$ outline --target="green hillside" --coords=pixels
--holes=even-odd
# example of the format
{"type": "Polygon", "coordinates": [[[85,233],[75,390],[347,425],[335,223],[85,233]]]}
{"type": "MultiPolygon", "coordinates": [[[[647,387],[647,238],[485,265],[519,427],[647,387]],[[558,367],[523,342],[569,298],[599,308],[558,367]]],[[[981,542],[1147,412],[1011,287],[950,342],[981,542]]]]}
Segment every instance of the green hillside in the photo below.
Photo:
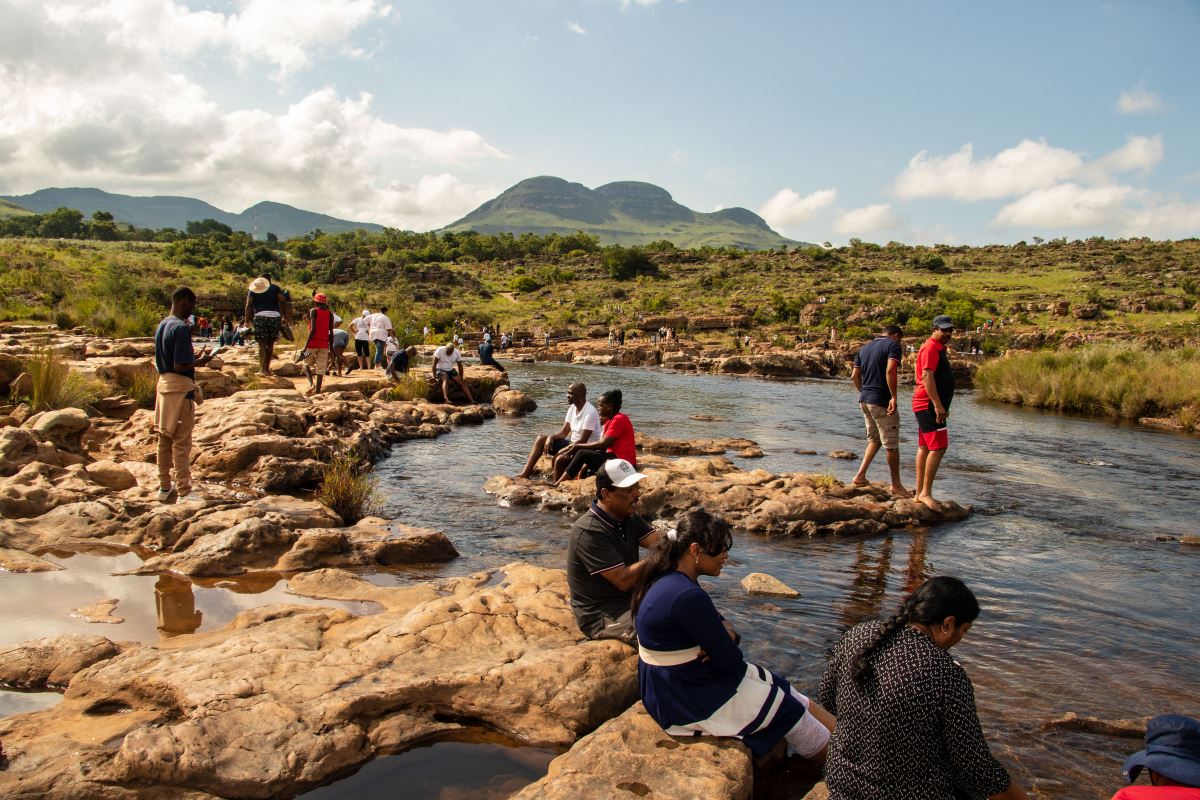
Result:
{"type": "Polygon", "coordinates": [[[632,181],[615,182],[593,189],[555,177],[543,176],[522,181],[444,229],[450,232],[568,234],[580,231],[599,237],[602,244],[638,245],[666,239],[681,248],[710,247],[735,247],[749,251],[802,245],[775,232],[757,215],[745,208],[733,208],[711,213],[696,212],[676,202],[666,190],[652,184],[632,181]]]}
{"type": "Polygon", "coordinates": [[[35,213],[11,201],[0,199],[0,219],[21,216],[28,216],[35,213]]]}

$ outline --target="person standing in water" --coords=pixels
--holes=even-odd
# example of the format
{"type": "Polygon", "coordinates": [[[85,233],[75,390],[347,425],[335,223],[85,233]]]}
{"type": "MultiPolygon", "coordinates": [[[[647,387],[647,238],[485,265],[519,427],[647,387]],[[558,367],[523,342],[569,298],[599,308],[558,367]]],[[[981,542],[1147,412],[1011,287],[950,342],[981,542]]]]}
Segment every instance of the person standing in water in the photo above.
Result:
{"type": "Polygon", "coordinates": [[[918,447],[915,464],[916,476],[916,498],[934,512],[941,512],[941,506],[933,497],[932,488],[940,463],[948,446],[948,412],[955,388],[955,377],[946,355],[947,346],[954,333],[953,321],[949,316],[941,315],[932,320],[933,332],[917,354],[915,369],[917,385],[912,398],[912,406],[918,426],[918,447]]]}
{"type": "Polygon", "coordinates": [[[903,357],[901,342],[903,331],[898,325],[888,325],[882,334],[860,349],[855,357],[851,378],[855,386],[860,392],[859,403],[865,420],[868,441],[860,467],[852,482],[855,486],[867,486],[866,473],[879,449],[884,447],[891,480],[891,494],[901,497],[911,497],[911,493],[904,487],[900,479],[899,416],[897,411],[898,369],[903,357]]]}

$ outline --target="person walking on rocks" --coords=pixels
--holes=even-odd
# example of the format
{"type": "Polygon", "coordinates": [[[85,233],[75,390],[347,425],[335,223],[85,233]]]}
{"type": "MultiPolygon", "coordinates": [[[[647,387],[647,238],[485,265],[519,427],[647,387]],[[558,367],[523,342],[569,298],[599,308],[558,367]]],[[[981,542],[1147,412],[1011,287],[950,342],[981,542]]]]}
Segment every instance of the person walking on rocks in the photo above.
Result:
{"type": "Polygon", "coordinates": [[[734,737],[742,741],[756,758],[764,756],[781,740],[786,740],[792,753],[823,763],[834,720],[824,709],[791,686],[785,678],[747,661],[739,647],[740,637],[718,611],[708,593],[700,585],[699,576],[720,576],[733,542],[729,525],[698,506],[684,514],[677,526],[659,539],[643,560],[631,601],[639,652],[638,672],[640,695],[646,711],[669,735],[687,737],[703,734],[734,737]]]}
{"type": "Polygon", "coordinates": [[[244,322],[247,327],[253,326],[254,333],[259,353],[261,375],[270,376],[275,344],[280,335],[281,326],[288,324],[290,305],[286,292],[271,281],[270,273],[264,273],[249,283],[244,310],[244,322]]]}
{"type": "Polygon", "coordinates": [[[329,360],[333,337],[334,315],[328,307],[327,295],[317,291],[312,297],[313,305],[308,314],[309,335],[304,349],[307,353],[305,360],[305,373],[311,386],[305,395],[310,396],[322,392],[323,378],[329,367],[329,360]]]}
{"type": "Polygon", "coordinates": [[[923,583],[890,619],[864,621],[845,633],[833,650],[819,688],[818,702],[838,719],[829,745],[825,779],[831,800],[886,797],[890,800],[952,800],[963,797],[997,800],[1028,800],[1028,796],[990,752],[979,723],[971,680],[948,651],[962,639],[981,612],[973,592],[955,577],[937,576],[923,583]]]}
{"type": "Polygon", "coordinates": [[[354,334],[355,350],[358,368],[366,370],[370,365],[371,354],[370,323],[371,314],[368,309],[363,309],[361,315],[350,322],[354,334]]]}
{"type": "Polygon", "coordinates": [[[386,344],[389,337],[394,336],[393,324],[387,314],[387,306],[382,306],[380,311],[370,316],[369,325],[369,336],[375,347],[373,365],[381,369],[386,369],[386,344]]]}
{"type": "Polygon", "coordinates": [[[891,480],[891,493],[900,497],[912,497],[911,493],[903,486],[900,478],[899,415],[897,411],[898,369],[903,358],[902,329],[896,325],[888,325],[882,334],[860,349],[856,355],[851,376],[854,385],[860,392],[859,402],[865,422],[868,441],[860,467],[852,482],[855,486],[867,486],[866,472],[881,446],[885,449],[891,480]]]}
{"type": "Polygon", "coordinates": [[[465,371],[461,353],[452,342],[437,348],[433,354],[432,369],[435,382],[441,384],[444,399],[447,404],[452,404],[449,395],[450,382],[457,384],[472,404],[476,403],[465,380],[465,371]]]}
{"type": "Polygon", "coordinates": [[[569,456],[559,456],[560,452],[569,445],[579,442],[588,443],[600,439],[601,424],[598,411],[586,398],[586,385],[577,382],[570,385],[567,391],[568,406],[562,427],[554,434],[540,435],[536,438],[524,469],[516,478],[528,479],[532,476],[537,463],[543,454],[552,460],[552,481],[560,480],[569,460],[569,456]]]}
{"type": "Polygon", "coordinates": [[[633,465],[621,459],[614,459],[605,463],[596,477],[596,496],[589,509],[573,523],[569,536],[567,554],[567,575],[572,610],[579,628],[588,639],[617,639],[633,644],[637,637],[630,606],[633,589],[646,562],[639,560],[639,548],[652,547],[660,536],[635,510],[640,493],[638,485],[646,476],[637,472],[633,465]]]}
{"type": "Polygon", "coordinates": [[[955,378],[946,354],[947,346],[954,333],[953,321],[949,316],[941,315],[932,320],[933,332],[917,354],[915,369],[917,385],[912,398],[912,406],[918,426],[918,446],[915,463],[916,479],[916,498],[934,512],[941,512],[940,504],[933,498],[932,489],[938,468],[948,446],[948,412],[955,388],[955,378]]]}
{"type": "Polygon", "coordinates": [[[207,365],[214,356],[205,349],[198,356],[194,350],[187,318],[192,314],[196,301],[195,293],[189,287],[179,287],[172,294],[171,313],[159,323],[154,334],[155,364],[159,376],[156,388],[154,426],[158,439],[157,460],[160,484],[158,500],[165,503],[176,497],[188,495],[191,491],[190,457],[196,405],[202,401],[202,395],[195,381],[195,367],[207,365]]]}

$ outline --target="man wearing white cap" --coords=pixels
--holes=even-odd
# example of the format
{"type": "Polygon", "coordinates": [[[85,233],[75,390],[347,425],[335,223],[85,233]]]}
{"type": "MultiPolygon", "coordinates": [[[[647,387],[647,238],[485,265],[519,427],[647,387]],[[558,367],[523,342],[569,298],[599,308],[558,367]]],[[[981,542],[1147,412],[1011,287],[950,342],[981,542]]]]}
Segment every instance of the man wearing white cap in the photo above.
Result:
{"type": "Polygon", "coordinates": [[[640,473],[625,459],[610,459],[601,466],[596,476],[596,498],[587,512],[575,521],[570,532],[567,555],[567,575],[573,613],[581,631],[590,639],[616,638],[631,644],[637,639],[630,609],[631,594],[644,563],[639,560],[639,547],[651,547],[660,535],[634,511],[640,492],[638,483],[647,476],[640,473]]]}

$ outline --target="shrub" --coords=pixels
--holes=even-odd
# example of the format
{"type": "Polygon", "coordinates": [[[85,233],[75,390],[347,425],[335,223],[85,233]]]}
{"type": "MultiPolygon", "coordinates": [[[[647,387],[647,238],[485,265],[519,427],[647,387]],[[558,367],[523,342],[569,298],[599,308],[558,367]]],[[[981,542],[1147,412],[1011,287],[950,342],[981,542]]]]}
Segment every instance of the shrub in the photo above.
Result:
{"type": "Polygon", "coordinates": [[[136,400],[141,408],[153,408],[156,390],[157,376],[142,372],[134,373],[127,385],[121,385],[120,388],[132,399],[136,400]]]}
{"type": "Polygon", "coordinates": [[[626,248],[616,245],[606,248],[602,262],[610,276],[616,280],[628,280],[641,275],[653,275],[657,273],[657,266],[646,253],[637,247],[626,248]]]}
{"type": "Polygon", "coordinates": [[[72,407],[88,409],[97,401],[109,393],[109,386],[102,381],[71,371],[49,350],[41,350],[26,361],[25,367],[32,380],[33,388],[28,400],[35,411],[42,411],[72,407]]]}
{"type": "Polygon", "coordinates": [[[397,383],[389,389],[388,398],[392,400],[411,400],[424,399],[428,397],[429,389],[428,381],[423,374],[414,374],[410,372],[403,375],[398,376],[397,383]]]}
{"type": "Polygon", "coordinates": [[[513,292],[526,293],[535,291],[541,287],[540,283],[532,277],[527,275],[518,275],[511,280],[510,287],[513,292]]]}
{"type": "Polygon", "coordinates": [[[347,525],[353,525],[360,520],[377,512],[382,505],[377,479],[369,473],[368,468],[348,452],[336,456],[324,466],[321,485],[316,494],[316,499],[336,512],[347,525]]]}

